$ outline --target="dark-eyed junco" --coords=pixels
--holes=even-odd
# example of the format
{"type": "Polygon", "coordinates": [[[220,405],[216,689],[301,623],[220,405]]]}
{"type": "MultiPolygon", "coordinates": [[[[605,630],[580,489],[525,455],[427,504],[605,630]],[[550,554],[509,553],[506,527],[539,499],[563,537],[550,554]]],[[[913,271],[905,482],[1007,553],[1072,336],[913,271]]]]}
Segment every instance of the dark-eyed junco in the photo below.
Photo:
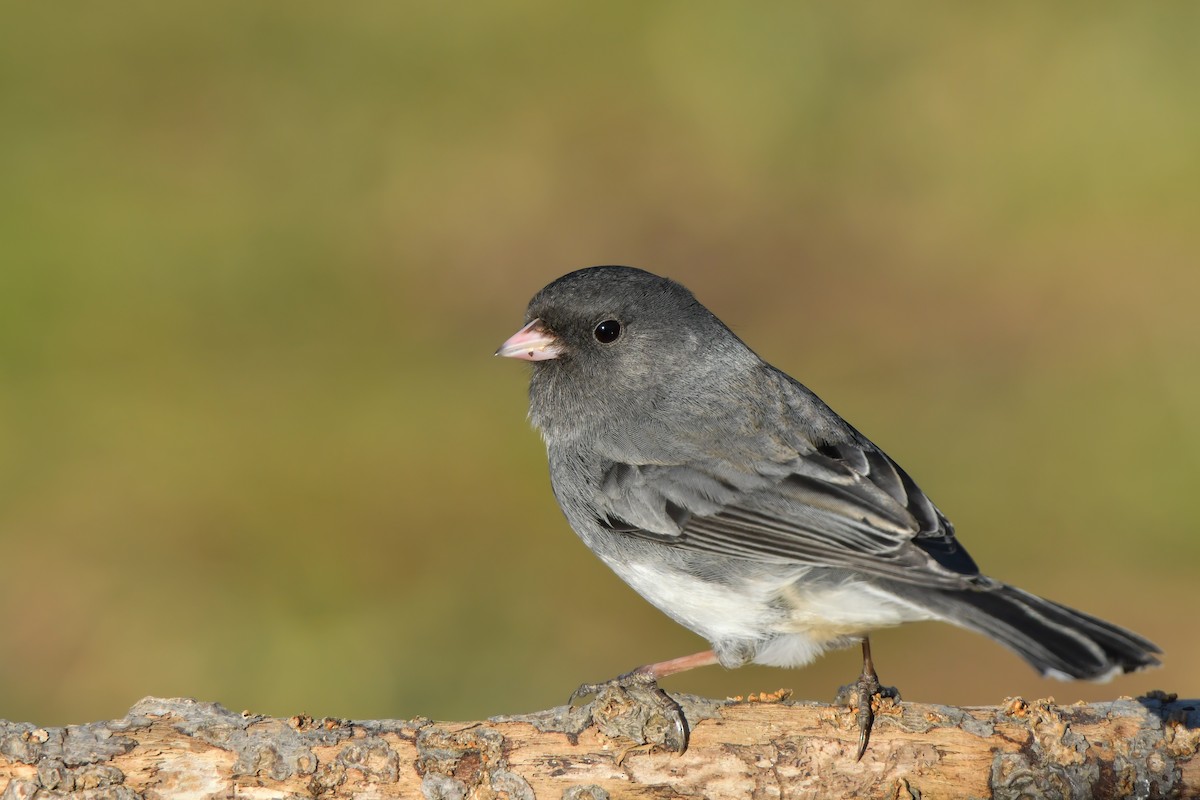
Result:
{"type": "Polygon", "coordinates": [[[804,666],[827,650],[862,642],[865,663],[859,687],[860,758],[871,726],[870,697],[880,689],[870,658],[868,631],[910,621],[939,620],[983,633],[1016,652],[1045,676],[1097,680],[1156,664],[1157,646],[1132,632],[984,576],[958,540],[950,523],[898,465],[800,383],[765,362],[678,283],[638,269],[607,265],[574,271],[545,286],[529,303],[525,326],[503,344],[496,354],[531,361],[530,418],[545,440],[554,494],[576,534],[618,575],[660,610],[709,641],[713,650],[639,668],[625,678],[648,681],[713,662],[731,668],[750,662],[783,667],[804,666]]]}

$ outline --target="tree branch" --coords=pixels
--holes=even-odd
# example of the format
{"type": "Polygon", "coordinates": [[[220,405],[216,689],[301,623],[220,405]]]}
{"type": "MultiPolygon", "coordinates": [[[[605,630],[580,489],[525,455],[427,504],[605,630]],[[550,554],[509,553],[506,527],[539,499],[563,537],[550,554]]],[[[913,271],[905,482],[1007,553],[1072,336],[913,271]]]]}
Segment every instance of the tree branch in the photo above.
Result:
{"type": "Polygon", "coordinates": [[[605,689],[591,705],[477,722],[439,723],[427,720],[355,722],[299,716],[285,720],[231,712],[217,705],[185,699],[144,699],[122,720],[61,728],[40,728],[32,724],[0,722],[0,800],[47,799],[69,794],[88,798],[319,797],[560,799],[638,798],[1025,797],[1200,797],[1200,701],[1180,701],[1166,694],[1069,707],[1012,699],[998,707],[960,708],[882,700],[870,745],[861,763],[853,760],[857,736],[854,714],[844,708],[809,703],[790,704],[775,696],[724,702],[675,696],[690,729],[690,747],[679,755],[672,712],[639,689],[605,689]]]}

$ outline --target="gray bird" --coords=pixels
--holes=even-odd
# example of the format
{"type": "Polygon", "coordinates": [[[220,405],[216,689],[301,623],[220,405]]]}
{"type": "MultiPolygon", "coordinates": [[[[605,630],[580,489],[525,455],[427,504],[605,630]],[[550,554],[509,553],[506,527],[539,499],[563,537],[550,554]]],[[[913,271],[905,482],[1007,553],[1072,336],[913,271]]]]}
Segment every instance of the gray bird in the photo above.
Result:
{"type": "Polygon", "coordinates": [[[1159,647],[1132,632],[984,576],[955,536],[953,527],[903,469],[802,384],[762,360],[682,285],[636,268],[605,266],[572,271],[533,296],[523,326],[496,354],[531,361],[530,418],[545,440],[554,495],[574,531],[614,572],[659,610],[712,643],[710,651],[638,668],[617,681],[647,683],[690,668],[717,663],[730,669],[747,663],[784,667],[804,666],[828,650],[862,643],[863,669],[856,688],[861,759],[872,726],[871,697],[881,690],[870,655],[868,631],[908,622],[936,619],[987,635],[1015,652],[1046,677],[1100,680],[1156,664],[1159,647]]]}

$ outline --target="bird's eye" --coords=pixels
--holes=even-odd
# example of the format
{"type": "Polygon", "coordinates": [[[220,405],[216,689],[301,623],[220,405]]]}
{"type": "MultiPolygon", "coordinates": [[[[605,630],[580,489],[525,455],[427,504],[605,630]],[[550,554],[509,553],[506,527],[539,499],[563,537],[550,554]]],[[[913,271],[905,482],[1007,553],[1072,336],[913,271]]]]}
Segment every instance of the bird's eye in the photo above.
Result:
{"type": "Polygon", "coordinates": [[[603,344],[608,344],[613,342],[620,336],[622,329],[621,325],[617,320],[609,319],[598,324],[594,330],[594,335],[597,341],[603,344]]]}

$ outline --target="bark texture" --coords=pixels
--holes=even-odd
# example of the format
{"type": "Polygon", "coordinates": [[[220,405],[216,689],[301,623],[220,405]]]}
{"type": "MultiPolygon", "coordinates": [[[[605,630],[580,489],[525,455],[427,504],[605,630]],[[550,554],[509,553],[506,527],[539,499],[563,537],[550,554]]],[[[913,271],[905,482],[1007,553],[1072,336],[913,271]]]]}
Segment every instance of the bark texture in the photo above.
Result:
{"type": "Polygon", "coordinates": [[[690,745],[681,755],[673,713],[643,690],[607,689],[587,706],[463,723],[262,717],[188,699],[144,699],[121,720],[58,728],[0,721],[0,798],[227,798],[340,797],[598,800],[613,798],[1069,798],[1200,797],[1200,701],[1183,701],[1162,693],[1098,704],[1058,706],[1051,701],[1010,700],[1000,707],[959,708],[882,700],[870,744],[861,763],[853,760],[858,731],[849,709],[809,703],[793,704],[772,695],[747,701],[715,701],[677,695],[690,729],[690,745]]]}

